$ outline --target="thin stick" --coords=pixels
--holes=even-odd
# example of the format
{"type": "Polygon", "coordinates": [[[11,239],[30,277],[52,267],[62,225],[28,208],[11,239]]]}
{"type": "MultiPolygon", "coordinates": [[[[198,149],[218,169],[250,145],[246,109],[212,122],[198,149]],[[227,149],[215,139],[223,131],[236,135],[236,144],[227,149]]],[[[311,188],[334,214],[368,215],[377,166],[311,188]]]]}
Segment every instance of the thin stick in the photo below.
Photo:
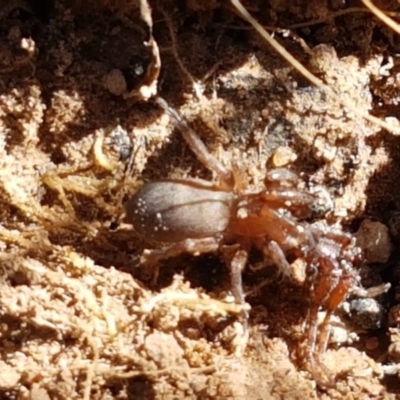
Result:
{"type": "Polygon", "coordinates": [[[389,17],[382,11],[378,8],[369,0],[362,0],[362,1],[367,8],[379,19],[392,29],[397,33],[400,34],[400,29],[399,24],[389,17]]]}
{"type": "MultiPolygon", "coordinates": [[[[263,28],[263,26],[256,21],[244,7],[239,0],[231,0],[231,2],[242,18],[249,22],[260,35],[265,40],[289,63],[299,72],[314,85],[324,90],[327,95],[332,95],[339,101],[341,105],[351,110],[354,114],[367,120],[391,132],[395,132],[400,134],[400,127],[395,127],[368,113],[358,109],[349,101],[341,98],[327,85],[310,72],[298,61],[281,45],[263,28]]],[[[364,2],[368,2],[370,0],[363,0],[364,2]]]]}
{"type": "Polygon", "coordinates": [[[269,43],[278,53],[305,77],[312,83],[316,86],[322,88],[325,86],[323,82],[311,73],[295,58],[268,33],[258,21],[256,21],[244,7],[239,0],[230,0],[234,6],[239,12],[243,18],[253,26],[263,39],[269,43]]]}

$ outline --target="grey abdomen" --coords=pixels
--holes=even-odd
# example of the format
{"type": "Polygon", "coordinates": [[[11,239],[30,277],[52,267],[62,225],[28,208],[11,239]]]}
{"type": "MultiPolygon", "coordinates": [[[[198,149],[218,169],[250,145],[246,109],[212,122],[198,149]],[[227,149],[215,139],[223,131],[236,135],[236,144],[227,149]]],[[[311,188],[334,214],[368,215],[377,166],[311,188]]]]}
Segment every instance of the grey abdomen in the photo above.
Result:
{"type": "Polygon", "coordinates": [[[215,188],[207,181],[195,180],[166,180],[146,184],[128,201],[125,207],[128,220],[133,226],[137,233],[147,240],[163,242],[176,242],[190,238],[201,238],[210,237],[225,230],[228,224],[234,197],[232,193],[219,190],[215,188]]]}

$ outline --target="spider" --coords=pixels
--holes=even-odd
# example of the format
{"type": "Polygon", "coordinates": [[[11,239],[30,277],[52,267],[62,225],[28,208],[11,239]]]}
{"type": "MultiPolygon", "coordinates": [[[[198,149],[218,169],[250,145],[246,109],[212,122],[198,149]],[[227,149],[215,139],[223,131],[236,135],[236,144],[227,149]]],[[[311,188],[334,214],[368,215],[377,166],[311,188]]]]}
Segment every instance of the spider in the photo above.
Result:
{"type": "MultiPolygon", "coordinates": [[[[159,249],[144,250],[142,264],[155,265],[164,259],[177,256],[182,253],[198,254],[222,250],[230,267],[232,292],[237,303],[244,304],[245,300],[242,285],[242,271],[246,265],[251,248],[256,248],[275,263],[284,274],[289,271],[288,255],[306,260],[311,289],[310,306],[306,324],[307,340],[305,358],[314,377],[319,380],[318,365],[328,377],[328,372],[320,360],[320,356],[326,349],[329,336],[329,321],[332,314],[346,297],[351,288],[356,284],[357,279],[354,267],[360,254],[351,235],[322,222],[310,223],[305,221],[311,214],[315,199],[313,195],[299,188],[299,176],[287,169],[277,169],[267,172],[264,183],[265,188],[257,192],[250,190],[238,168],[228,169],[209,153],[206,147],[199,137],[164,99],[157,97],[156,102],[169,116],[199,160],[219,178],[218,184],[198,179],[168,179],[147,183],[126,202],[126,216],[136,232],[147,241],[162,243],[166,246],[159,249]],[[317,318],[320,307],[326,308],[326,317],[319,327],[317,318]],[[318,338],[317,331],[320,326],[320,334],[318,338]]],[[[242,318],[246,327],[248,316],[244,310],[242,318]]]]}

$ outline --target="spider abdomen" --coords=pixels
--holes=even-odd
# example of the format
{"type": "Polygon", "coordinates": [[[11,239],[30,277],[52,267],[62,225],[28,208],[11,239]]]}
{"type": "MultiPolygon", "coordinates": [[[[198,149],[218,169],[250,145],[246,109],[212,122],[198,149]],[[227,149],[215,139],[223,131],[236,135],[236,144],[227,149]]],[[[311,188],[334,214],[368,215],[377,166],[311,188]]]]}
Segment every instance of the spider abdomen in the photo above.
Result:
{"type": "Polygon", "coordinates": [[[132,224],[136,232],[147,240],[173,243],[189,238],[193,239],[209,237],[224,232],[228,225],[235,196],[230,192],[221,190],[206,181],[191,179],[184,180],[163,180],[145,184],[127,203],[125,207],[128,221],[132,224]]]}

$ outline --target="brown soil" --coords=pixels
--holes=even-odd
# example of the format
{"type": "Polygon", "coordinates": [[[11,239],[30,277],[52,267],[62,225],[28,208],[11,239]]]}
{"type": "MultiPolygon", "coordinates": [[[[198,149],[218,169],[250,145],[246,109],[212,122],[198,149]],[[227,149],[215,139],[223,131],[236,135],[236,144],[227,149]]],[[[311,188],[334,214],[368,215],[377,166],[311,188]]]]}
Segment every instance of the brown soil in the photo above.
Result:
{"type": "MultiPolygon", "coordinates": [[[[398,71],[399,38],[356,1],[349,2],[347,11],[342,1],[246,1],[245,6],[263,25],[282,29],[275,34],[279,42],[335,91],[331,97],[305,80],[236,15],[227,1],[161,1],[153,6],[154,36],[160,49],[162,65],[159,93],[194,126],[212,153],[228,165],[233,160],[241,162],[253,186],[260,187],[267,168],[288,161],[310,190],[323,191],[331,203],[323,217],[354,233],[365,216],[388,227],[395,250],[381,256],[388,262],[364,266],[363,270],[371,286],[390,281],[394,290],[381,296],[377,303],[384,312],[383,322],[367,328],[359,321],[351,321],[348,302],[334,322],[331,346],[322,359],[335,378],[335,386],[327,388],[317,384],[305,367],[300,353],[304,340],[302,329],[309,305],[302,279],[280,279],[273,268],[258,269],[256,256],[243,277],[250,309],[250,337],[245,347],[237,317],[240,311],[229,295],[228,271],[217,255],[183,256],[165,262],[156,284],[138,262],[148,244],[136,239],[129,226],[121,222],[124,201],[145,181],[168,177],[212,177],[197,160],[163,111],[153,103],[124,95],[140,85],[140,70],[148,67],[150,54],[144,43],[146,30],[135,2],[0,1],[0,399],[351,399],[394,399],[399,395],[400,321],[395,288],[399,278],[397,245],[400,237],[400,135],[386,131],[359,115],[368,112],[397,126],[400,81],[398,71]],[[135,156],[133,171],[125,173],[132,145],[135,156]],[[344,101],[360,112],[344,107],[344,101]]],[[[387,0],[376,4],[382,9],[399,13],[399,3],[387,0]]]]}

